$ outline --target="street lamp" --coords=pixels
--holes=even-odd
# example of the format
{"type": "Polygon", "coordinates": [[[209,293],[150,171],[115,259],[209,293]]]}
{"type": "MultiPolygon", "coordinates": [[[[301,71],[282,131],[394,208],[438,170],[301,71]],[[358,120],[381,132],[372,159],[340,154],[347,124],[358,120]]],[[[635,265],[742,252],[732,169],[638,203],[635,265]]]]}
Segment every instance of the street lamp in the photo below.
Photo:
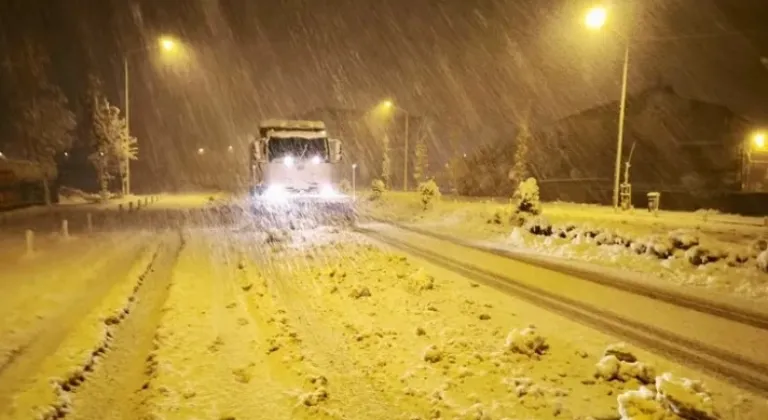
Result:
{"type": "MultiPolygon", "coordinates": [[[[129,67],[129,57],[133,54],[149,50],[152,48],[139,48],[125,52],[123,57],[124,73],[124,107],[126,130],[127,134],[130,135],[130,112],[129,67]]],[[[159,48],[166,52],[171,52],[177,50],[178,44],[172,37],[164,36],[158,39],[158,44],[159,48]]],[[[130,194],[130,159],[126,159],[124,163],[126,170],[124,184],[124,192],[126,195],[130,194]]]]}
{"type": "Polygon", "coordinates": [[[351,165],[352,169],[352,182],[353,196],[353,200],[356,200],[356,173],[357,163],[354,163],[351,165]]]}
{"type": "MultiPolygon", "coordinates": [[[[621,94],[619,110],[619,116],[617,138],[617,145],[614,176],[613,197],[613,206],[617,211],[619,207],[619,195],[622,153],[625,119],[628,78],[629,54],[630,48],[629,33],[628,28],[624,41],[625,45],[623,62],[621,94]]],[[[608,16],[608,10],[604,7],[595,7],[587,11],[585,18],[585,25],[591,29],[597,30],[602,28],[606,23],[608,16]]]]}
{"type": "Polygon", "coordinates": [[[205,153],[205,149],[201,147],[202,148],[198,148],[197,153],[199,155],[203,155],[205,153]]]}
{"type": "Polygon", "coordinates": [[[395,105],[392,100],[387,99],[381,102],[381,106],[385,109],[391,110],[397,110],[403,113],[405,117],[404,149],[404,156],[403,179],[403,191],[408,191],[408,161],[409,125],[410,115],[408,111],[395,105]]]}
{"type": "Polygon", "coordinates": [[[766,134],[763,132],[758,132],[753,135],[752,140],[752,144],[754,148],[758,150],[762,150],[766,148],[766,134]]]}

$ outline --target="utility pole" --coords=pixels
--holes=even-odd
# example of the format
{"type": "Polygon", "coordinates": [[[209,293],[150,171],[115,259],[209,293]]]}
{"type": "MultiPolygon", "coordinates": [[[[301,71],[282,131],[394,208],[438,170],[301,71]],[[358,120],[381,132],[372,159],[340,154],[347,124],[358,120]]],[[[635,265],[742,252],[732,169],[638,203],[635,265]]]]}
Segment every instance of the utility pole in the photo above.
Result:
{"type": "Polygon", "coordinates": [[[403,191],[408,191],[408,157],[409,153],[408,148],[409,144],[409,113],[405,111],[405,128],[404,151],[403,186],[403,191]]]}
{"type": "MultiPolygon", "coordinates": [[[[124,107],[126,130],[128,136],[130,136],[130,104],[129,81],[129,73],[128,58],[126,54],[124,58],[124,107]]],[[[124,163],[125,167],[125,179],[122,181],[123,185],[124,195],[130,195],[130,160],[127,156],[124,163]]]]}

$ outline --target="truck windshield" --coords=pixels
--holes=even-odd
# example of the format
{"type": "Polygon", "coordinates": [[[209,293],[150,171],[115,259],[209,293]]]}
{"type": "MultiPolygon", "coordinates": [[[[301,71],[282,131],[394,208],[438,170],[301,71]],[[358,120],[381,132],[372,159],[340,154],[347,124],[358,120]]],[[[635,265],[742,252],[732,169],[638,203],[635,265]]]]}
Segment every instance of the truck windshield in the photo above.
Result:
{"type": "Polygon", "coordinates": [[[308,138],[270,138],[268,142],[268,151],[269,161],[283,158],[288,155],[298,159],[310,159],[318,155],[323,161],[327,161],[328,155],[326,145],[326,139],[322,138],[309,139],[308,138]]]}

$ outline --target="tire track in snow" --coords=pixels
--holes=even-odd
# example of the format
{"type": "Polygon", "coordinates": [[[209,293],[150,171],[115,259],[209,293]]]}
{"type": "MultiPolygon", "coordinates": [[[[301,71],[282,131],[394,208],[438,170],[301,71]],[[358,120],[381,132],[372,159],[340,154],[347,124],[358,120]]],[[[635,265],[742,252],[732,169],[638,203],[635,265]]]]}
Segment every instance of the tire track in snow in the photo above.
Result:
{"type": "Polygon", "coordinates": [[[94,372],[78,389],[71,399],[71,413],[66,419],[89,420],[101,420],[133,418],[142,418],[141,412],[142,386],[147,382],[146,362],[152,349],[156,329],[158,325],[162,307],[167,297],[172,271],[179,253],[183,248],[184,244],[178,235],[174,235],[162,244],[154,260],[148,268],[132,298],[133,308],[120,324],[113,326],[111,344],[102,361],[95,367],[94,372]]]}
{"type": "Polygon", "coordinates": [[[622,316],[561,295],[557,295],[541,289],[533,287],[465,262],[458,261],[424,248],[419,247],[374,230],[359,228],[358,231],[373,239],[452,271],[533,303],[539,306],[617,336],[625,338],[642,346],[672,357],[682,363],[700,368],[744,388],[766,395],[768,391],[768,365],[747,359],[738,354],[713,347],[622,316]]]}
{"type": "Polygon", "coordinates": [[[18,352],[12,363],[7,364],[0,374],[0,412],[5,412],[9,407],[12,396],[25,387],[25,381],[34,376],[42,361],[56,350],[64,340],[80,323],[95,306],[99,304],[117,282],[124,279],[113,273],[126,273],[151,249],[151,245],[144,244],[140,246],[132,247],[129,252],[124,252],[116,257],[93,275],[87,286],[73,296],[73,298],[43,321],[42,325],[35,329],[33,334],[29,340],[21,346],[25,350],[18,352]]]}
{"type": "MultiPolygon", "coordinates": [[[[340,404],[341,418],[350,413],[365,413],[365,419],[392,419],[392,410],[397,404],[391,390],[382,388],[357,368],[354,357],[355,351],[348,343],[340,327],[344,321],[349,319],[342,314],[334,314],[343,321],[338,323],[329,317],[332,313],[321,309],[330,307],[322,301],[321,285],[313,284],[308,287],[291,275],[292,268],[286,266],[279,255],[264,253],[255,257],[269,278],[269,284],[275,291],[275,295],[287,310],[287,316],[293,319],[292,323],[299,332],[309,357],[324,376],[328,378],[329,401],[340,404]]],[[[336,256],[320,255],[330,259],[336,256]]]]}

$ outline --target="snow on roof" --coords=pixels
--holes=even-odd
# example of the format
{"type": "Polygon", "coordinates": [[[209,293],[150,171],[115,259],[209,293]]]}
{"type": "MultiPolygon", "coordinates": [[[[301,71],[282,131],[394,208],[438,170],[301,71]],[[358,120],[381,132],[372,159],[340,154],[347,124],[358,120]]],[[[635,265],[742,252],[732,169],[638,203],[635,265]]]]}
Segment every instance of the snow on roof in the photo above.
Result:
{"type": "Polygon", "coordinates": [[[268,133],[268,137],[273,138],[300,138],[311,139],[326,138],[327,134],[325,130],[321,131],[311,131],[289,130],[270,130],[268,133]]]}
{"type": "Polygon", "coordinates": [[[325,130],[326,128],[325,123],[321,121],[299,120],[289,120],[270,119],[260,122],[260,128],[272,128],[293,129],[297,129],[310,131],[315,130],[325,130]]]}

